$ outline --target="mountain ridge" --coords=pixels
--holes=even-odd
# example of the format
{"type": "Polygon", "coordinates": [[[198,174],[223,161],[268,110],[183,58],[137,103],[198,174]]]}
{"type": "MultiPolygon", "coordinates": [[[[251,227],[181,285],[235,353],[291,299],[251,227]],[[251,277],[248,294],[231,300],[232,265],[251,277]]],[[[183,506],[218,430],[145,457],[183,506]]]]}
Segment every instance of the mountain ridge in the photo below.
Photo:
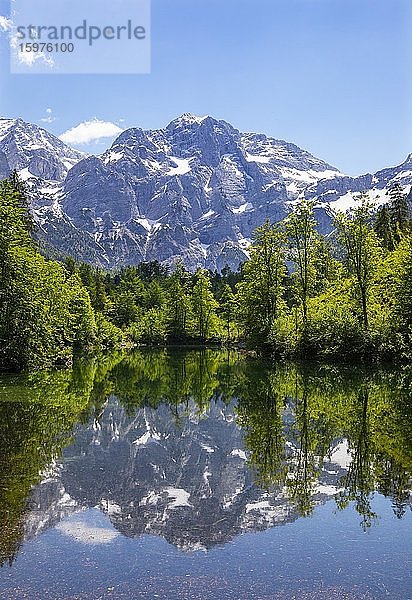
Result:
{"type": "Polygon", "coordinates": [[[386,192],[393,181],[397,181],[409,191],[412,185],[412,154],[400,165],[357,177],[346,176],[335,167],[293,144],[258,133],[242,133],[226,121],[184,113],[162,129],[146,130],[136,127],[124,130],[101,156],[85,155],[71,148],[44,129],[17,119],[0,119],[0,175],[4,177],[15,168],[25,183],[42,245],[62,254],[72,254],[75,258],[107,268],[115,268],[154,259],[171,266],[181,258],[190,270],[202,267],[220,271],[226,265],[236,269],[247,258],[253,230],[267,219],[278,221],[285,217],[296,200],[304,198],[316,201],[321,233],[328,233],[332,227],[331,210],[344,210],[354,206],[356,193],[367,191],[378,204],[386,201],[386,192]]]}

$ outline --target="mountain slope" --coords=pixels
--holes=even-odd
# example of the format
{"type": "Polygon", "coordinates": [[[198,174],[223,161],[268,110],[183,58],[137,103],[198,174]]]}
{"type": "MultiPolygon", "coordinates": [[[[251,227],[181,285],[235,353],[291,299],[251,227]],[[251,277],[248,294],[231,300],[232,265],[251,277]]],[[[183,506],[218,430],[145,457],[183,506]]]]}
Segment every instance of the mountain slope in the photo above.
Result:
{"type": "Polygon", "coordinates": [[[279,221],[287,212],[287,203],[308,185],[323,177],[339,177],[339,171],[294,145],[257,134],[242,134],[227,123],[210,117],[200,118],[184,114],[162,130],[146,131],[137,128],[126,130],[100,158],[86,158],[70,171],[63,187],[63,210],[79,228],[88,231],[105,250],[112,266],[153,259],[169,263],[182,256],[190,269],[200,266],[221,269],[226,263],[236,267],[245,259],[253,230],[267,218],[279,221]]]}
{"type": "Polygon", "coordinates": [[[388,192],[390,187],[395,183],[399,183],[406,193],[410,193],[412,186],[412,154],[409,154],[405,161],[400,165],[394,167],[386,168],[374,174],[367,174],[356,177],[337,177],[326,180],[322,180],[308,186],[304,191],[302,195],[308,199],[314,200],[321,206],[337,211],[345,211],[353,208],[356,204],[357,195],[361,193],[367,193],[370,199],[378,206],[384,204],[388,201],[388,192]]]}
{"type": "Polygon", "coordinates": [[[72,149],[56,137],[42,128],[19,119],[0,119],[0,179],[7,177],[15,169],[24,183],[32,211],[38,228],[36,235],[45,253],[54,256],[72,254],[79,259],[101,264],[100,256],[104,250],[96,245],[93,239],[77,228],[63,212],[61,206],[62,186],[70,169],[85,157],[84,153],[72,149]]]}
{"type": "Polygon", "coordinates": [[[255,133],[241,133],[225,121],[185,114],[173,121],[163,129],[146,131],[135,127],[124,131],[101,157],[86,156],[68,147],[57,138],[38,127],[19,120],[0,119],[0,176],[4,177],[12,169],[16,169],[26,184],[33,212],[39,228],[38,237],[51,254],[68,253],[79,259],[111,268],[155,259],[169,265],[181,257],[189,269],[194,270],[200,266],[221,270],[226,264],[236,269],[246,258],[253,230],[267,219],[278,221],[288,213],[291,203],[301,197],[316,200],[319,229],[326,234],[332,229],[332,210],[350,209],[358,192],[367,191],[379,204],[387,200],[385,193],[392,182],[397,181],[409,191],[412,184],[412,154],[402,165],[358,177],[347,177],[330,165],[293,144],[255,133]]]}
{"type": "Polygon", "coordinates": [[[30,124],[18,119],[0,119],[0,143],[2,155],[7,162],[8,170],[26,171],[21,175],[29,180],[32,176],[42,179],[54,181],[63,181],[69,169],[85,156],[83,154],[67,146],[56,137],[36,125],[30,124]]]}

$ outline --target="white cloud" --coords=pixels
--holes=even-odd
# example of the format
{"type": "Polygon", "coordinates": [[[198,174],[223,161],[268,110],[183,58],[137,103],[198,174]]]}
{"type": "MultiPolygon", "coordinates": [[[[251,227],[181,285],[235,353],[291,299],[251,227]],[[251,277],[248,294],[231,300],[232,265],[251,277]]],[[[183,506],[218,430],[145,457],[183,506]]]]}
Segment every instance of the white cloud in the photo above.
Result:
{"type": "Polygon", "coordinates": [[[73,520],[64,521],[58,524],[56,528],[59,531],[64,535],[69,537],[80,543],[94,545],[107,544],[119,537],[119,533],[111,527],[95,526],[89,524],[83,521],[84,517],[81,516],[73,520]]]}
{"type": "Polygon", "coordinates": [[[95,118],[89,121],[85,121],[68,130],[59,136],[62,141],[68,144],[78,145],[89,144],[93,142],[97,142],[105,138],[111,138],[116,136],[123,132],[123,129],[111,122],[99,120],[95,118]]]}
{"type": "Polygon", "coordinates": [[[50,68],[54,67],[55,63],[52,57],[42,52],[30,52],[20,51],[20,40],[15,33],[12,32],[13,24],[12,20],[3,15],[0,15],[0,32],[10,32],[10,47],[18,62],[28,67],[32,67],[37,62],[42,62],[50,68]]]}
{"type": "Polygon", "coordinates": [[[46,116],[41,118],[40,121],[46,123],[51,123],[55,121],[56,119],[56,118],[53,114],[53,110],[50,108],[46,108],[46,116]]]}
{"type": "Polygon", "coordinates": [[[51,55],[47,55],[46,53],[42,52],[31,52],[21,51],[19,47],[20,45],[20,41],[17,35],[13,35],[10,39],[10,46],[12,51],[17,59],[18,62],[28,67],[32,67],[37,61],[42,62],[50,68],[54,67],[55,63],[51,55]]]}
{"type": "Polygon", "coordinates": [[[7,31],[11,29],[12,25],[12,21],[6,17],[2,15],[0,15],[0,31],[7,31]]]}
{"type": "Polygon", "coordinates": [[[26,66],[31,67],[38,61],[43,63],[52,68],[55,64],[53,59],[42,52],[35,53],[33,52],[18,52],[17,56],[20,63],[26,66]]]}

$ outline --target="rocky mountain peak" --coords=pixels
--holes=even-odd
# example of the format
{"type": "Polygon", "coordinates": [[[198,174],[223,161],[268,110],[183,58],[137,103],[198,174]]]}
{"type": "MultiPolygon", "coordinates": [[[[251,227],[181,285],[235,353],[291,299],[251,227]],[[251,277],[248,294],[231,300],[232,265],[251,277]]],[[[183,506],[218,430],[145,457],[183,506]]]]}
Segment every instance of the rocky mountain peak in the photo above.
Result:
{"type": "Polygon", "coordinates": [[[66,176],[69,169],[83,158],[84,154],[69,147],[56,137],[37,125],[25,122],[21,119],[0,119],[0,148],[7,160],[11,170],[15,169],[20,172],[26,170],[21,176],[25,180],[32,176],[51,181],[62,181],[66,176]]]}
{"type": "Polygon", "coordinates": [[[191,271],[201,267],[221,270],[226,264],[236,269],[246,258],[253,230],[267,219],[278,221],[287,214],[293,201],[303,196],[318,203],[320,230],[326,234],[332,228],[329,208],[346,210],[360,191],[368,191],[376,202],[385,201],[385,194],[394,179],[409,191],[412,184],[411,154],[402,165],[359,177],[346,177],[335,167],[294,144],[258,133],[242,133],[225,121],[208,116],[200,117],[186,113],[159,130],[146,130],[136,127],[123,131],[102,156],[85,156],[38,126],[16,119],[0,119],[0,176],[16,169],[26,184],[33,212],[45,242],[80,259],[112,268],[156,259],[171,265],[181,257],[191,271]]]}
{"type": "Polygon", "coordinates": [[[199,125],[203,123],[206,119],[212,119],[208,116],[198,116],[191,113],[185,113],[180,116],[174,119],[167,125],[166,129],[173,129],[181,127],[185,127],[195,125],[199,125]]]}

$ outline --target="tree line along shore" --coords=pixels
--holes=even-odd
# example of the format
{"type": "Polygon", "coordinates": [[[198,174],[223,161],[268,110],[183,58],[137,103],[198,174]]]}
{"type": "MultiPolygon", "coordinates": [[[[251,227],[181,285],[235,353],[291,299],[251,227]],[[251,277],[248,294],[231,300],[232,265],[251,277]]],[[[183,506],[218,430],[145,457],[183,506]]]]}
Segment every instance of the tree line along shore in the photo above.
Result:
{"type": "Polygon", "coordinates": [[[281,358],[358,359],[406,360],[411,357],[412,331],[412,228],[407,196],[398,184],[391,187],[387,204],[376,210],[366,195],[360,195],[353,211],[334,215],[334,231],[326,238],[318,234],[313,202],[302,201],[295,204],[286,218],[278,223],[266,222],[255,230],[248,258],[237,273],[225,268],[220,274],[201,269],[192,274],[179,261],[171,270],[155,261],[108,272],[68,257],[59,262],[43,257],[33,237],[35,227],[29,211],[24,186],[15,173],[0,183],[0,365],[1,370],[19,371],[70,364],[75,354],[92,354],[112,348],[148,344],[240,345],[281,358]]]}

